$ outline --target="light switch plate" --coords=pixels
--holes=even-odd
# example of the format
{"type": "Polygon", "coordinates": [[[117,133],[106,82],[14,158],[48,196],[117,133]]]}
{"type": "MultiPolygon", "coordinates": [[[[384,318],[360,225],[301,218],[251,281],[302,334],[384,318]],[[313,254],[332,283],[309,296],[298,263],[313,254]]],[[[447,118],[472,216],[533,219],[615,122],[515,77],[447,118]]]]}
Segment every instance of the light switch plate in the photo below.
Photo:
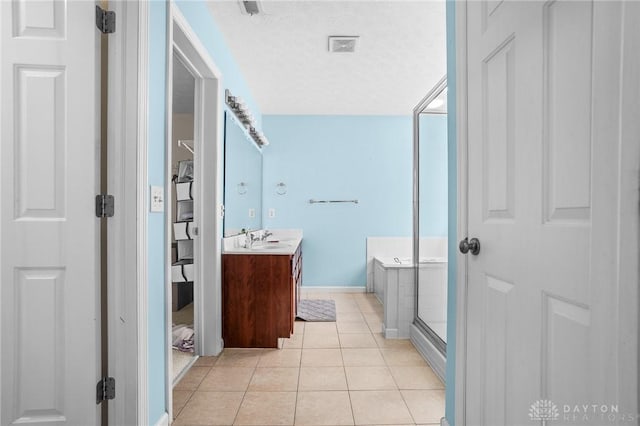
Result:
{"type": "Polygon", "coordinates": [[[164,212],[164,188],[160,186],[151,186],[150,197],[150,212],[164,212]]]}
{"type": "Polygon", "coordinates": [[[249,218],[255,218],[256,212],[254,208],[250,208],[249,211],[249,218]]]}
{"type": "Polygon", "coordinates": [[[276,214],[276,213],[274,208],[269,208],[268,211],[268,217],[271,218],[275,218],[276,214]]]}

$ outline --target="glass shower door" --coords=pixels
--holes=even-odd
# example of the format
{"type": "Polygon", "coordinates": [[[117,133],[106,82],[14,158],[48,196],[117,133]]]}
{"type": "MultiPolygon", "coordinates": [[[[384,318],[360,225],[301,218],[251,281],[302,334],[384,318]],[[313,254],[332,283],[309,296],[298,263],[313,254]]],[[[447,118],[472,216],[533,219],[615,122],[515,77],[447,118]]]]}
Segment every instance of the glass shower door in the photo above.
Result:
{"type": "Polygon", "coordinates": [[[447,241],[448,213],[447,126],[446,77],[444,77],[414,110],[414,255],[416,294],[416,312],[415,323],[442,353],[446,353],[447,285],[447,241]]]}

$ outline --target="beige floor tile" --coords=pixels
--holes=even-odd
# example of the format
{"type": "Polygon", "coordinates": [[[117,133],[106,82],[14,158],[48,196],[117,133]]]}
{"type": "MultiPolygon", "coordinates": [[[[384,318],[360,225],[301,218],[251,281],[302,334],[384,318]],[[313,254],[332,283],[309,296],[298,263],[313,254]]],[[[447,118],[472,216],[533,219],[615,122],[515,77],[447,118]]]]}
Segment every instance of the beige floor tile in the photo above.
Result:
{"type": "Polygon", "coordinates": [[[298,349],[302,348],[303,340],[303,334],[301,333],[299,334],[294,334],[290,337],[292,338],[287,338],[283,339],[283,344],[282,348],[285,349],[298,349]]]}
{"type": "Polygon", "coordinates": [[[389,370],[386,366],[381,367],[345,367],[346,376],[349,390],[394,390],[398,388],[389,370]]]}
{"type": "Polygon", "coordinates": [[[248,387],[248,391],[297,391],[298,385],[298,380],[299,368],[272,367],[264,368],[259,367],[255,370],[248,387]]]}
{"type": "Polygon", "coordinates": [[[356,303],[357,299],[356,295],[352,293],[334,293],[331,298],[337,302],[351,302],[356,303]]]}
{"type": "Polygon", "coordinates": [[[298,391],[319,391],[342,390],[347,390],[347,384],[343,367],[302,367],[300,370],[300,374],[298,387],[298,391]]]}
{"type": "Polygon", "coordinates": [[[409,339],[387,339],[383,336],[381,332],[374,332],[373,335],[376,342],[380,348],[415,348],[409,339]]]}
{"type": "Polygon", "coordinates": [[[379,322],[373,322],[367,323],[372,333],[378,333],[382,332],[383,324],[381,321],[379,322]]]}
{"type": "Polygon", "coordinates": [[[305,328],[306,322],[302,321],[295,321],[294,324],[294,335],[303,334],[305,328]]]}
{"type": "Polygon", "coordinates": [[[356,302],[347,301],[349,302],[336,302],[336,318],[337,320],[342,317],[340,316],[344,313],[360,313],[360,309],[356,302]]]}
{"type": "Polygon", "coordinates": [[[207,366],[209,367],[214,366],[217,361],[218,357],[216,356],[200,356],[196,361],[194,365],[195,366],[207,366]]]}
{"type": "Polygon", "coordinates": [[[247,392],[241,405],[234,424],[239,425],[292,425],[294,421],[296,402],[296,392],[247,392]]]}
{"type": "Polygon", "coordinates": [[[183,425],[229,425],[233,423],[235,417],[244,395],[242,392],[207,392],[197,391],[191,397],[176,419],[174,425],[178,426],[183,425]]]}
{"type": "Polygon", "coordinates": [[[390,366],[389,368],[399,388],[400,389],[415,390],[438,389],[444,389],[444,385],[430,367],[416,366],[390,366]]]}
{"type": "Polygon", "coordinates": [[[340,342],[340,346],[343,348],[377,348],[377,345],[371,333],[349,333],[345,334],[339,334],[340,342]]]}
{"type": "Polygon", "coordinates": [[[295,425],[353,425],[354,423],[350,400],[348,392],[344,391],[335,391],[331,392],[300,392],[298,395],[295,420],[295,425]]]}
{"type": "Polygon", "coordinates": [[[343,361],[342,354],[340,349],[303,349],[302,352],[301,366],[306,367],[315,366],[313,367],[328,366],[343,366],[343,361]]]}
{"type": "Polygon", "coordinates": [[[189,370],[179,382],[174,387],[175,390],[196,390],[201,383],[203,379],[210,371],[211,367],[200,367],[193,366],[189,370]]]}
{"type": "Polygon", "coordinates": [[[369,327],[365,321],[361,320],[362,321],[342,321],[337,323],[338,332],[341,334],[350,333],[370,333],[369,327]]]}
{"type": "Polygon", "coordinates": [[[413,418],[416,423],[439,423],[440,419],[444,416],[445,410],[445,394],[444,390],[403,390],[401,392],[407,406],[413,418]]]}
{"type": "Polygon", "coordinates": [[[375,425],[384,424],[388,425],[407,424],[413,424],[413,420],[405,403],[399,391],[350,391],[351,402],[356,425],[375,425]]]}
{"type": "Polygon", "coordinates": [[[225,348],[216,363],[216,366],[250,367],[255,367],[257,364],[262,354],[263,350],[261,349],[247,349],[225,348]]]}
{"type": "Polygon", "coordinates": [[[362,314],[364,318],[367,323],[374,322],[382,322],[384,318],[382,313],[375,312],[372,312],[368,313],[364,313],[362,314]]]}
{"type": "Polygon", "coordinates": [[[173,412],[174,420],[178,416],[180,412],[187,402],[193,393],[193,391],[189,390],[173,390],[173,412]]]}
{"type": "Polygon", "coordinates": [[[305,325],[305,329],[304,331],[306,337],[310,334],[317,334],[336,333],[336,322],[307,322],[305,325]]]}
{"type": "Polygon", "coordinates": [[[216,367],[211,367],[211,370],[204,379],[200,385],[199,390],[210,391],[246,391],[255,369],[256,368],[240,367],[216,367]]]}
{"type": "Polygon", "coordinates": [[[415,348],[381,348],[381,352],[388,366],[427,366],[427,364],[423,357],[419,354],[415,348]]]}
{"type": "Polygon", "coordinates": [[[308,334],[305,331],[305,335],[303,341],[303,349],[310,348],[340,348],[340,343],[337,333],[308,334]]]}
{"type": "Polygon", "coordinates": [[[301,349],[270,349],[264,351],[258,363],[258,367],[300,367],[301,349]]]}
{"type": "Polygon", "coordinates": [[[365,301],[359,300],[358,299],[357,304],[359,308],[362,313],[383,313],[383,308],[379,301],[375,300],[369,300],[365,301]]]}
{"type": "Polygon", "coordinates": [[[359,312],[344,312],[340,314],[339,318],[337,318],[337,323],[344,322],[359,321],[363,321],[365,320],[363,316],[364,315],[359,312]]]}
{"type": "Polygon", "coordinates": [[[342,357],[345,366],[387,366],[378,348],[342,348],[342,357]]]}

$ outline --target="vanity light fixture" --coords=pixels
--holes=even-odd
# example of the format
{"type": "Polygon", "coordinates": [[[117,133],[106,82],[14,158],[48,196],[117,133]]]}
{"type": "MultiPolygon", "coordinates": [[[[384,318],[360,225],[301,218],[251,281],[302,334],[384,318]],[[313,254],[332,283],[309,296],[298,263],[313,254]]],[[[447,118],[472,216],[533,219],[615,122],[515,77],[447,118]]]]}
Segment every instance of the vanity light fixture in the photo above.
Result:
{"type": "Polygon", "coordinates": [[[263,133],[256,129],[256,124],[255,120],[244,101],[239,97],[232,95],[228,89],[225,92],[225,102],[236,117],[245,128],[250,136],[259,147],[269,145],[269,142],[263,133]]]}

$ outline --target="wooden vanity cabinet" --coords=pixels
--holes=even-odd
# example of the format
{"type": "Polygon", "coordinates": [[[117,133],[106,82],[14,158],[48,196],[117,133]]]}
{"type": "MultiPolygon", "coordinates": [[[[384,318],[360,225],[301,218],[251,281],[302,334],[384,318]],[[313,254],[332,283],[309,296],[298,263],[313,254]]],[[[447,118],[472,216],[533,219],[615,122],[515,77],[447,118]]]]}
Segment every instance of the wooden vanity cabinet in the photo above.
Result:
{"type": "Polygon", "coordinates": [[[293,332],[297,304],[301,279],[301,247],[299,244],[294,254],[222,254],[222,316],[223,338],[225,347],[257,348],[278,348],[278,338],[289,338],[293,332]]]}

